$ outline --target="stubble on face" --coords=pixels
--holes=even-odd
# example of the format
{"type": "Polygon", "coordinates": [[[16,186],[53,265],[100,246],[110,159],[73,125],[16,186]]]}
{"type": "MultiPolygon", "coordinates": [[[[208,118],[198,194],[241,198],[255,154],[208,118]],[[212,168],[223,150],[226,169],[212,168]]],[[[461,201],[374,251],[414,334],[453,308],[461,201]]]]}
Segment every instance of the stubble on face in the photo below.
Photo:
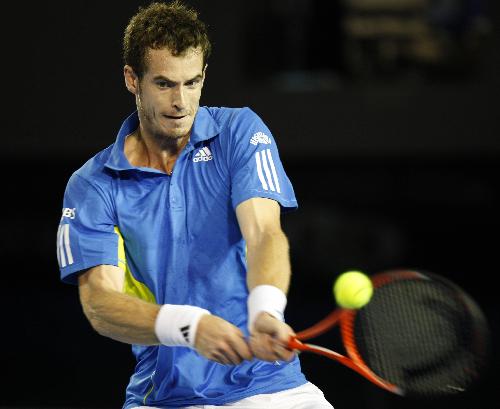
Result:
{"type": "Polygon", "coordinates": [[[203,56],[200,49],[190,49],[178,56],[174,56],[167,48],[159,50],[149,49],[146,56],[146,71],[139,84],[136,99],[141,125],[140,129],[144,136],[153,140],[160,149],[170,149],[175,146],[184,145],[188,141],[193,123],[198,109],[204,77],[203,62],[203,56]]]}

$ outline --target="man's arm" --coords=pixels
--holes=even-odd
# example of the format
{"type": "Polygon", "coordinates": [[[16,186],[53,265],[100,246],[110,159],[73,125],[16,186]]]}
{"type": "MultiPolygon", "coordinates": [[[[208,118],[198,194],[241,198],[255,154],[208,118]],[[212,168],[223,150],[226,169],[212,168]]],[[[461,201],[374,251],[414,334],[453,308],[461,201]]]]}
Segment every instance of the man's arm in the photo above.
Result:
{"type": "Polygon", "coordinates": [[[160,344],[155,334],[154,328],[155,322],[160,306],[123,293],[124,273],[121,268],[110,265],[101,265],[90,269],[79,276],[79,286],[80,300],[85,314],[94,329],[101,335],[123,342],[131,344],[151,345],[160,344]]]}
{"type": "Polygon", "coordinates": [[[286,294],[289,286],[291,271],[289,257],[288,241],[281,228],[280,221],[280,206],[276,201],[263,198],[254,198],[241,203],[236,210],[238,221],[247,246],[247,260],[248,264],[247,283],[250,292],[256,286],[265,284],[277,287],[286,294]]]}
{"type": "MultiPolygon", "coordinates": [[[[276,287],[286,295],[290,283],[291,269],[290,265],[288,241],[281,228],[280,219],[280,206],[276,201],[263,198],[253,198],[243,202],[237,206],[236,212],[240,228],[247,245],[247,261],[248,265],[247,278],[247,284],[250,292],[259,285],[268,285],[276,287]]],[[[251,333],[250,347],[258,358],[271,361],[280,360],[290,360],[293,356],[293,352],[284,347],[290,336],[294,334],[293,330],[287,325],[266,312],[261,312],[255,319],[251,333]]]]}
{"type": "MultiPolygon", "coordinates": [[[[109,265],[101,265],[90,269],[79,276],[79,286],[80,298],[84,313],[95,330],[102,335],[125,343],[145,345],[156,345],[160,343],[155,330],[156,321],[161,306],[123,293],[124,273],[121,268],[109,265]]],[[[228,322],[216,316],[210,315],[203,315],[199,321],[195,337],[195,348],[199,353],[207,358],[223,364],[238,364],[244,359],[251,359],[252,355],[240,330],[228,322]]]]}

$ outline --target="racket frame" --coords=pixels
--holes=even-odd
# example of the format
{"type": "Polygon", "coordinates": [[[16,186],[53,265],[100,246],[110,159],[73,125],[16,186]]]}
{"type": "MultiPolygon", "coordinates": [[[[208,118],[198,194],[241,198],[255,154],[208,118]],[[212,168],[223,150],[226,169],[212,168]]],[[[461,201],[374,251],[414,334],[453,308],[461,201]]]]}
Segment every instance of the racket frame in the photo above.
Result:
{"type": "MultiPolygon", "coordinates": [[[[299,332],[295,336],[290,338],[288,344],[288,348],[300,351],[311,352],[328,357],[342,364],[355,371],[376,385],[390,392],[402,396],[406,393],[398,386],[383,379],[373,372],[366,364],[362,358],[353,340],[354,322],[357,313],[356,309],[337,308],[319,322],[307,329],[299,332]],[[308,343],[301,342],[308,339],[316,337],[326,332],[339,323],[342,341],[346,352],[346,356],[324,347],[308,343]]],[[[415,270],[392,270],[387,272],[378,274],[371,277],[374,288],[378,288],[391,281],[403,279],[430,279],[425,275],[415,270]]]]}

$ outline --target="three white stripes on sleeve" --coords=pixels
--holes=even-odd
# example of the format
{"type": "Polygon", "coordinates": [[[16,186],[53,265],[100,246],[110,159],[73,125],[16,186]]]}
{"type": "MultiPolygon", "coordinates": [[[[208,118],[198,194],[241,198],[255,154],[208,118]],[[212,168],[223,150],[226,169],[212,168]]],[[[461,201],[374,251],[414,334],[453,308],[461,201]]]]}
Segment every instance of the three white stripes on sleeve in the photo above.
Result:
{"type": "Polygon", "coordinates": [[[64,267],[73,263],[74,262],[70,245],[69,224],[63,224],[59,226],[57,236],[57,256],[60,267],[64,267]]]}
{"type": "Polygon", "coordinates": [[[259,151],[255,153],[255,157],[258,176],[264,190],[268,190],[275,191],[281,193],[280,187],[276,170],[272,157],[271,149],[264,149],[266,150],[259,151]]]}

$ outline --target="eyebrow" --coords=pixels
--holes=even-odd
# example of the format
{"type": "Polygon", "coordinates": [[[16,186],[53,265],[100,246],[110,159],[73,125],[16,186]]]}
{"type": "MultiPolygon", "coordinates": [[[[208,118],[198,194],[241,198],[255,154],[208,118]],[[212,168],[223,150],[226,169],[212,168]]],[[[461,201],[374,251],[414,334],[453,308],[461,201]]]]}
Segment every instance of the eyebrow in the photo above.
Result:
{"type": "MultiPolygon", "coordinates": [[[[178,82],[176,81],[174,81],[162,75],[158,75],[154,77],[153,78],[154,81],[161,80],[163,80],[172,84],[178,84],[178,82]]],[[[185,81],[184,83],[188,83],[196,80],[200,80],[204,77],[203,76],[202,74],[199,74],[194,77],[185,81]]]]}

